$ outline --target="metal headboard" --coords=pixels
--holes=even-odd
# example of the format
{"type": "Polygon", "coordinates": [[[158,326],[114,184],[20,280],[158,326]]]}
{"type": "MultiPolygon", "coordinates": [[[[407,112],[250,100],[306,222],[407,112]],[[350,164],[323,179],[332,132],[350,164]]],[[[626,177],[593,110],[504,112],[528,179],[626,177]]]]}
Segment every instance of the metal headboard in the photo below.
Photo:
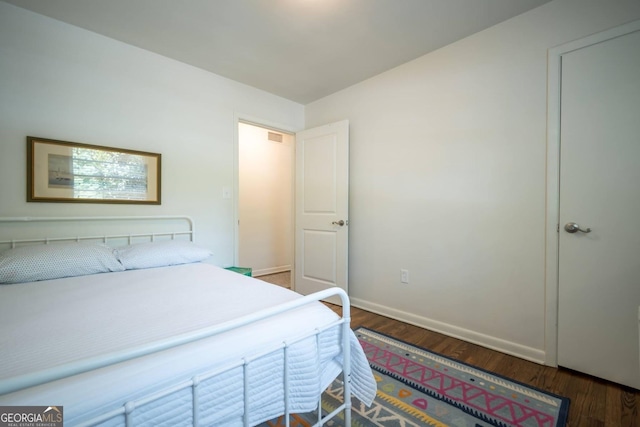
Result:
{"type": "Polygon", "coordinates": [[[0,249],[14,248],[19,245],[34,244],[48,244],[54,242],[88,241],[101,242],[105,244],[111,242],[121,244],[131,244],[135,241],[153,241],[157,239],[174,240],[178,238],[186,238],[191,241],[195,241],[195,227],[192,218],[188,216],[96,216],[94,217],[0,217],[0,229],[7,225],[11,227],[10,231],[1,230],[0,239],[0,249]],[[93,223],[91,230],[98,229],[107,224],[116,224],[117,231],[110,233],[98,233],[70,235],[57,235],[58,229],[54,226],[64,223],[72,225],[93,223]],[[25,231],[20,226],[28,223],[38,225],[29,234],[38,233],[37,237],[25,237],[25,231]],[[145,224],[150,231],[139,232],[135,230],[140,224],[145,224]],[[168,226],[176,226],[174,230],[163,230],[168,226]],[[134,232],[121,232],[126,229],[134,232]]]}

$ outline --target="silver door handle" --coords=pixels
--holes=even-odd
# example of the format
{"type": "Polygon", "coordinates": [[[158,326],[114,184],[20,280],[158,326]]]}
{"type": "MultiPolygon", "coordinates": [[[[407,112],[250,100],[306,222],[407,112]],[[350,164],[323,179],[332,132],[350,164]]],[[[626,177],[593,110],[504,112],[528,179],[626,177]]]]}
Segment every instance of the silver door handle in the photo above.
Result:
{"type": "Polygon", "coordinates": [[[581,229],[579,225],[577,223],[573,222],[568,222],[564,227],[565,231],[569,233],[575,233],[579,231],[585,233],[589,233],[592,231],[591,228],[581,229]]]}
{"type": "Polygon", "coordinates": [[[337,221],[333,221],[332,224],[334,225],[343,226],[345,225],[345,221],[344,220],[341,220],[337,221]]]}

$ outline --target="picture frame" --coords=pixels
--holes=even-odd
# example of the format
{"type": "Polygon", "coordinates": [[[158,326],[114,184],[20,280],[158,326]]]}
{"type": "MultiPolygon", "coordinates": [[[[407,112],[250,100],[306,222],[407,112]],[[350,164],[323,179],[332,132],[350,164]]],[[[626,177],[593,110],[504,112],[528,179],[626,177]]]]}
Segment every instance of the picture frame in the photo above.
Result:
{"type": "Polygon", "coordinates": [[[161,154],[147,152],[27,136],[27,202],[113,203],[126,204],[161,204],[161,154]]]}

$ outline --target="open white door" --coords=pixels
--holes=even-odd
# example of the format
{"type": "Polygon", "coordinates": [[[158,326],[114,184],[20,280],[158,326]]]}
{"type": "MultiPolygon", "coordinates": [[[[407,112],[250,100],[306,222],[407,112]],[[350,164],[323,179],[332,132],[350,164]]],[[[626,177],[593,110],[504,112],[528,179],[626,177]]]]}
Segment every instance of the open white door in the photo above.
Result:
{"type": "MultiPolygon", "coordinates": [[[[347,120],[299,132],[296,136],[295,223],[295,290],[304,295],[337,286],[347,291],[348,281],[348,227],[349,175],[349,124],[347,120]]],[[[340,303],[337,298],[330,302],[340,303]]]]}

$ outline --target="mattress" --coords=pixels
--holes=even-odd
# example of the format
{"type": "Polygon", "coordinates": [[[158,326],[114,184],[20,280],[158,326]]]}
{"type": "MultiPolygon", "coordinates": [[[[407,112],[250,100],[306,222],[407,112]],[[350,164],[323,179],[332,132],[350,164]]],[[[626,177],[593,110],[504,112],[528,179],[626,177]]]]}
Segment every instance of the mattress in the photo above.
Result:
{"type": "MultiPolygon", "coordinates": [[[[295,292],[203,263],[109,273],[19,284],[0,287],[0,382],[39,371],[188,334],[300,298],[295,292]]],[[[283,412],[283,392],[282,379],[284,365],[282,353],[263,354],[287,342],[330,324],[337,319],[337,315],[318,301],[285,314],[202,340],[102,368],[0,396],[0,405],[64,405],[65,425],[74,425],[103,412],[120,407],[126,402],[159,390],[205,371],[226,371],[203,382],[199,387],[206,398],[199,409],[201,419],[208,425],[240,425],[244,409],[242,360],[251,360],[246,371],[251,373],[247,382],[251,425],[261,422],[283,412]]],[[[319,338],[308,338],[291,346],[289,352],[290,397],[294,411],[312,410],[317,404],[317,391],[325,388],[341,371],[340,327],[332,327],[321,333],[319,338]]],[[[191,425],[191,418],[180,414],[190,413],[190,392],[182,390],[169,397],[152,403],[135,413],[142,425],[191,425]]],[[[355,337],[350,333],[353,393],[364,402],[372,402],[376,387],[366,359],[355,337]]],[[[116,417],[107,425],[122,425],[124,417],[116,417]]]]}

